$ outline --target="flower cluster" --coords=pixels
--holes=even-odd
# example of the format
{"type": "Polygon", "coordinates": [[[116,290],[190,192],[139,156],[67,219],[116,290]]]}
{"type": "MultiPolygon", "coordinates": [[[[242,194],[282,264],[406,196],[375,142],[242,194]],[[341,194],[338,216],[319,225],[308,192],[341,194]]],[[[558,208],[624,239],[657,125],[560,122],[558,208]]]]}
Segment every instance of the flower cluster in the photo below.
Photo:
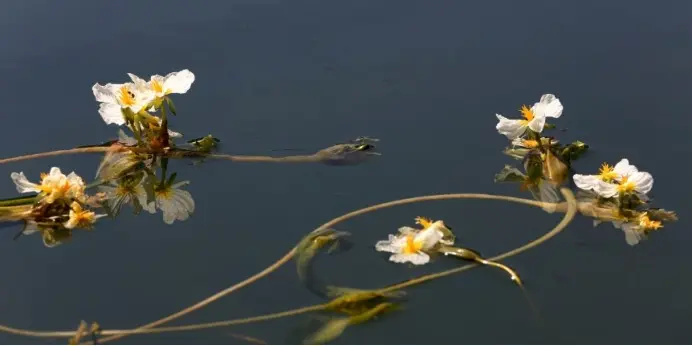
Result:
{"type": "Polygon", "coordinates": [[[121,83],[109,83],[105,85],[94,84],[92,90],[96,100],[100,103],[99,112],[104,121],[108,124],[125,125],[134,133],[136,141],[143,146],[152,150],[159,150],[171,146],[170,137],[181,137],[182,135],[168,129],[167,120],[166,105],[171,113],[176,114],[176,110],[170,94],[184,94],[189,90],[196,77],[191,71],[186,69],[181,71],[171,73],[166,76],[154,75],[147,81],[131,73],[129,75],[131,82],[121,83]],[[161,114],[151,114],[157,112],[161,114]]]}
{"type": "Polygon", "coordinates": [[[98,218],[105,215],[95,213],[90,208],[99,206],[103,199],[101,193],[89,197],[85,192],[86,187],[81,177],[73,172],[67,175],[63,174],[59,167],[52,167],[49,173],[42,173],[40,183],[31,183],[22,172],[13,172],[10,177],[14,182],[19,193],[36,193],[35,202],[26,209],[25,213],[21,218],[27,223],[22,234],[29,234],[39,231],[42,235],[45,245],[50,247],[60,244],[61,239],[70,238],[72,229],[91,229],[98,218]]]}
{"type": "MultiPolygon", "coordinates": [[[[544,137],[542,134],[545,129],[555,126],[545,123],[547,118],[558,118],[562,115],[563,107],[559,99],[551,94],[545,94],[530,108],[523,106],[520,111],[524,119],[511,120],[497,114],[498,122],[496,129],[511,141],[511,146],[503,152],[513,158],[523,160],[524,172],[507,165],[495,178],[495,182],[520,182],[522,187],[529,190],[535,199],[545,202],[556,203],[560,200],[556,189],[567,181],[572,162],[588,149],[587,145],[578,140],[564,147],[553,137],[544,137]]],[[[677,219],[674,213],[659,209],[645,207],[653,184],[653,178],[650,173],[639,170],[626,159],[622,159],[614,166],[604,163],[596,175],[573,174],[572,178],[576,186],[581,190],[579,194],[581,212],[595,218],[595,224],[605,221],[611,221],[615,227],[624,231],[627,243],[633,245],[644,239],[650,231],[660,229],[665,221],[673,221],[677,219]]]]}
{"type": "Polygon", "coordinates": [[[546,202],[555,202],[559,201],[558,187],[566,181],[571,162],[588,148],[584,143],[577,141],[563,147],[556,138],[543,136],[544,130],[555,126],[546,122],[548,118],[560,118],[564,108],[560,100],[554,94],[545,94],[531,107],[523,106],[519,109],[523,119],[509,119],[497,113],[498,122],[496,128],[499,133],[505,135],[510,141],[511,147],[505,149],[504,153],[511,157],[523,161],[524,172],[507,165],[494,179],[499,182],[512,181],[520,182],[522,188],[530,191],[535,199],[546,202]]]}
{"type": "Polygon", "coordinates": [[[605,208],[611,211],[608,216],[595,220],[594,225],[598,225],[602,220],[612,221],[614,227],[624,232],[626,241],[629,245],[635,245],[647,237],[650,232],[663,228],[663,221],[673,221],[677,218],[673,213],[651,208],[646,204],[649,200],[648,194],[652,189],[654,181],[653,177],[649,172],[641,171],[630,163],[628,159],[624,158],[613,166],[606,163],[602,164],[598,173],[590,175],[576,174],[572,177],[576,186],[584,192],[581,199],[597,208],[605,208]]]}

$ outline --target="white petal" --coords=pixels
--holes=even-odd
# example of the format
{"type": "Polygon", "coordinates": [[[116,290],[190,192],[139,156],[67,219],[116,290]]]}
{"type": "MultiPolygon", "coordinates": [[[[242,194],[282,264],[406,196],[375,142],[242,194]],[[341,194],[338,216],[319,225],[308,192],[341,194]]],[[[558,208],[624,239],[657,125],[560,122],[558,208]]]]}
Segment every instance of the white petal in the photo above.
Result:
{"type": "Polygon", "coordinates": [[[498,114],[495,114],[499,121],[496,127],[497,131],[512,140],[519,137],[524,134],[526,130],[526,126],[523,120],[508,119],[498,114]]]}
{"type": "Polygon", "coordinates": [[[532,108],[535,117],[540,117],[544,118],[547,117],[558,118],[562,115],[563,107],[559,99],[552,94],[543,94],[537,104],[536,102],[532,108]]]}
{"type": "Polygon", "coordinates": [[[144,188],[141,184],[135,188],[135,192],[138,200],[143,209],[147,211],[152,214],[156,214],[156,203],[153,201],[148,203],[147,200],[147,194],[144,188]]]}
{"type": "Polygon", "coordinates": [[[419,253],[409,254],[397,253],[390,256],[389,260],[393,262],[400,263],[404,263],[409,262],[415,265],[421,265],[425,264],[429,262],[430,258],[428,254],[421,252],[417,252],[419,253]]]}
{"type": "Polygon", "coordinates": [[[158,207],[163,213],[163,219],[166,224],[171,224],[175,221],[177,214],[177,209],[175,205],[172,201],[165,199],[161,198],[161,199],[157,198],[157,203],[158,207]]]}
{"type": "Polygon", "coordinates": [[[402,243],[398,240],[399,238],[395,236],[390,234],[387,240],[378,241],[375,245],[376,251],[383,252],[396,253],[400,252],[402,247],[402,243]]]}
{"type": "Polygon", "coordinates": [[[25,176],[23,172],[18,173],[14,172],[11,174],[11,178],[15,184],[18,192],[20,193],[39,192],[41,191],[38,185],[30,182],[28,180],[25,176]]]}
{"type": "Polygon", "coordinates": [[[195,79],[195,75],[187,69],[181,71],[168,74],[164,79],[164,85],[163,85],[165,93],[174,93],[183,94],[187,92],[190,88],[195,79]]]}
{"type": "Polygon", "coordinates": [[[142,79],[136,75],[131,73],[128,73],[128,75],[134,84],[139,88],[146,85],[148,83],[143,79],[142,79]]]}
{"type": "Polygon", "coordinates": [[[443,235],[437,228],[437,226],[430,226],[416,235],[414,239],[415,242],[422,242],[422,250],[428,250],[434,247],[442,239],[443,235]]]}
{"type": "Polygon", "coordinates": [[[116,85],[110,83],[103,86],[97,83],[92,86],[92,91],[96,100],[97,101],[103,103],[118,104],[117,100],[114,93],[113,94],[113,90],[116,85]]]}
{"type": "Polygon", "coordinates": [[[623,158],[613,167],[613,171],[622,177],[623,176],[628,176],[638,171],[638,170],[635,165],[630,165],[628,159],[624,158],[623,158]]]}
{"type": "Polygon", "coordinates": [[[49,172],[49,176],[52,177],[62,177],[63,175],[60,168],[58,167],[52,167],[49,172]]]}
{"type": "Polygon", "coordinates": [[[184,136],[181,133],[177,132],[174,131],[169,129],[168,132],[170,138],[180,138],[184,136]]]}
{"type": "Polygon", "coordinates": [[[635,188],[637,192],[644,194],[650,192],[653,186],[654,180],[651,174],[647,172],[635,172],[629,176],[628,181],[629,181],[635,184],[635,188]]]}
{"type": "Polygon", "coordinates": [[[639,243],[644,238],[644,234],[640,232],[638,226],[631,223],[622,223],[622,229],[625,234],[625,238],[628,245],[633,246],[639,243]]]}
{"type": "Polygon", "coordinates": [[[533,131],[537,133],[541,133],[543,131],[545,124],[546,120],[545,116],[541,116],[535,115],[533,119],[528,123],[528,127],[533,131]]]}
{"type": "Polygon", "coordinates": [[[403,226],[398,229],[398,232],[402,234],[403,235],[414,234],[418,232],[418,230],[408,226],[403,226]]]}
{"type": "Polygon", "coordinates": [[[618,185],[610,183],[604,182],[600,179],[594,190],[601,196],[607,198],[611,198],[617,196],[619,193],[617,189],[618,185]]]}
{"type": "Polygon", "coordinates": [[[573,180],[576,186],[580,189],[588,191],[596,189],[597,184],[600,180],[597,176],[591,175],[573,174],[573,180]]]}
{"type": "Polygon", "coordinates": [[[116,104],[106,103],[101,103],[99,109],[99,113],[102,117],[106,124],[112,124],[121,125],[125,124],[125,118],[123,114],[120,106],[116,104]]]}

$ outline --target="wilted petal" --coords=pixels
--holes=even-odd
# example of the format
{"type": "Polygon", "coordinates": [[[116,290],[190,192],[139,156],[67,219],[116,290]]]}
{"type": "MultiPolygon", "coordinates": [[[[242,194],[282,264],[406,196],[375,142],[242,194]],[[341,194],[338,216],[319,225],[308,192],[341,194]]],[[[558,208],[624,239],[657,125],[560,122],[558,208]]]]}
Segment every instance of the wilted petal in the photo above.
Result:
{"type": "Polygon", "coordinates": [[[512,140],[519,137],[525,133],[526,129],[526,125],[524,120],[509,119],[502,116],[503,115],[495,114],[499,121],[496,127],[497,131],[512,140]]]}
{"type": "Polygon", "coordinates": [[[28,180],[25,176],[23,172],[18,173],[14,172],[11,174],[11,178],[15,184],[18,192],[21,193],[37,192],[41,192],[41,191],[38,185],[30,182],[28,180]]]}
{"type": "Polygon", "coordinates": [[[636,245],[646,237],[640,230],[639,226],[635,224],[631,223],[622,223],[621,228],[625,234],[625,238],[628,245],[632,246],[636,245]]]}
{"type": "Polygon", "coordinates": [[[421,252],[410,254],[396,253],[390,256],[389,260],[396,263],[404,263],[409,262],[415,265],[421,265],[425,264],[429,262],[430,258],[428,254],[421,252]]]}

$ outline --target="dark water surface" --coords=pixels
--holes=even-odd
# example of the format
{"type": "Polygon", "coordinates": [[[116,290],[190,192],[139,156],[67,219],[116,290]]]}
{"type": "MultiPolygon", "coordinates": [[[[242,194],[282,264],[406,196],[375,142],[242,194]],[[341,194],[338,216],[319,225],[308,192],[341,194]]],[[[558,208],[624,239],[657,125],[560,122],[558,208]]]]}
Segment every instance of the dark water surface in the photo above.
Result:
{"type": "MultiPolygon", "coordinates": [[[[651,195],[659,206],[678,211],[680,219],[635,248],[626,245],[622,232],[606,225],[595,228],[581,216],[561,235],[534,250],[505,261],[521,274],[545,321],[538,323],[520,291],[495,269],[479,269],[409,289],[405,310],[348,330],[337,343],[688,343],[692,341],[692,281],[689,222],[692,85],[692,1],[262,1],[14,1],[0,2],[0,52],[1,158],[98,142],[116,136],[116,127],[103,124],[90,89],[94,82],[125,81],[127,71],[144,77],[190,68],[197,78],[189,94],[175,98],[179,114],[171,125],[191,139],[211,132],[223,140],[222,151],[239,154],[272,154],[271,149],[294,148],[309,152],[362,135],[377,137],[384,155],[371,163],[350,167],[212,162],[197,167],[177,160],[172,167],[186,181],[198,207],[192,219],[166,226],[159,214],[134,216],[126,210],[118,220],[101,222],[95,231],[56,248],[46,249],[38,236],[11,241],[16,229],[5,229],[0,236],[0,297],[1,323],[28,329],[62,330],[75,328],[80,320],[97,321],[105,328],[129,328],[172,313],[260,270],[288,251],[303,235],[329,219],[367,205],[415,195],[454,192],[494,193],[530,197],[514,185],[493,184],[493,175],[511,160],[500,153],[507,140],[495,132],[495,112],[514,118],[521,104],[532,104],[544,93],[556,93],[566,108],[556,125],[570,129],[559,137],[586,141],[594,149],[575,165],[584,174],[625,157],[657,179],[651,195]]],[[[526,207],[491,201],[446,201],[399,207],[360,217],[339,226],[354,234],[352,251],[319,259],[317,269],[325,280],[343,286],[374,288],[457,265],[450,257],[416,269],[391,263],[372,246],[420,214],[452,224],[461,243],[489,255],[517,247],[549,230],[561,217],[526,207]]],[[[292,263],[261,281],[175,323],[183,324],[251,316],[322,302],[300,284],[292,263]]],[[[269,322],[196,332],[127,337],[124,343],[237,343],[230,333],[248,334],[271,343],[299,342],[311,320],[307,315],[269,322]]],[[[58,157],[4,165],[0,195],[13,196],[16,192],[8,174],[21,170],[33,179],[54,164],[92,179],[99,155],[58,157]]],[[[1,343],[32,343],[40,340],[1,334],[1,343]]]]}

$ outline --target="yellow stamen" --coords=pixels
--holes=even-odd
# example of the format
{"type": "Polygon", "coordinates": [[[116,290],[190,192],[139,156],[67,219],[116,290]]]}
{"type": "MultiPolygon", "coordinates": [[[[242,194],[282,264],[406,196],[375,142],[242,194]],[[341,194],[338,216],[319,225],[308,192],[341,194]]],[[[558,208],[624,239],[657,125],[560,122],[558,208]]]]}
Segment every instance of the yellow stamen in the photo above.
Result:
{"type": "Polygon", "coordinates": [[[522,123],[527,124],[534,118],[534,114],[530,108],[525,105],[524,104],[520,110],[520,111],[525,120],[522,120],[522,123]]]}
{"type": "Polygon", "coordinates": [[[538,147],[538,142],[537,140],[527,139],[523,139],[522,142],[523,146],[527,148],[534,148],[538,147]]]}
{"type": "Polygon", "coordinates": [[[135,105],[135,102],[134,95],[128,88],[128,87],[123,85],[119,90],[119,98],[122,104],[126,106],[131,106],[135,105]]]}
{"type": "Polygon", "coordinates": [[[156,80],[152,80],[151,82],[151,86],[155,93],[160,94],[164,93],[163,92],[163,84],[156,80]]]}
{"type": "Polygon", "coordinates": [[[636,187],[634,183],[629,181],[627,176],[625,176],[617,187],[618,192],[623,193],[630,193],[634,191],[636,187]]]}
{"type": "Polygon", "coordinates": [[[402,248],[402,253],[407,254],[414,254],[420,251],[422,247],[422,242],[414,240],[414,235],[407,235],[406,238],[406,243],[403,249],[402,248]]]}
{"type": "Polygon", "coordinates": [[[599,170],[599,175],[598,175],[600,179],[606,182],[610,182],[618,177],[618,174],[614,172],[614,167],[604,162],[599,170]]]}
{"type": "Polygon", "coordinates": [[[645,212],[639,216],[639,223],[642,228],[649,230],[656,230],[662,228],[663,226],[661,222],[652,220],[648,217],[647,213],[645,212]]]}
{"type": "Polygon", "coordinates": [[[430,227],[431,224],[432,226],[432,220],[428,219],[429,218],[421,217],[420,216],[415,218],[416,224],[422,225],[423,229],[430,227]]]}

